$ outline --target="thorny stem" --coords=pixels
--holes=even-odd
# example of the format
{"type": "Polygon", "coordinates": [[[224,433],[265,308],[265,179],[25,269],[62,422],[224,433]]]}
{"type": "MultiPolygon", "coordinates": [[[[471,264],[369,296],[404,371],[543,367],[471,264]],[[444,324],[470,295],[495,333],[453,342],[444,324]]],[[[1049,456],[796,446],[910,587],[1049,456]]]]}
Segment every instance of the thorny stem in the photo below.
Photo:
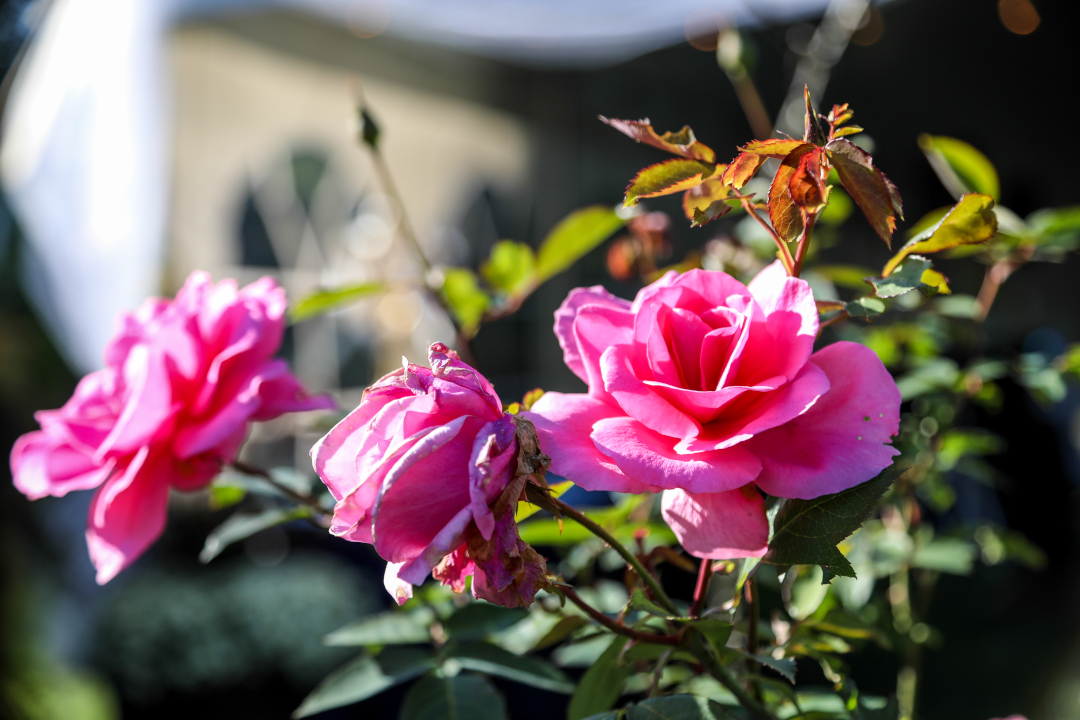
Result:
{"type": "MultiPolygon", "coordinates": [[[[760,621],[760,611],[758,594],[759,588],[755,577],[751,576],[745,584],[744,589],[748,604],[748,614],[747,653],[754,656],[757,652],[758,646],[758,628],[760,621]]],[[[755,661],[748,660],[748,669],[753,674],[760,673],[760,665],[755,661]]],[[[753,694],[757,694],[756,684],[752,689],[753,694]]]]}
{"type": "Polygon", "coordinates": [[[845,310],[833,317],[820,323],[819,328],[819,333],[827,327],[843,320],[848,319],[850,316],[849,311],[845,310]]]}
{"type": "Polygon", "coordinates": [[[679,645],[682,641],[680,635],[661,635],[639,631],[628,627],[621,623],[614,620],[585,602],[570,586],[560,584],[556,586],[567,598],[600,624],[616,633],[640,642],[668,645],[679,645]]]}
{"type": "Polygon", "coordinates": [[[709,673],[734,695],[741,705],[748,710],[756,720],[776,720],[775,716],[771,713],[759,702],[749,695],[747,691],[707,649],[697,657],[702,661],[709,673]]]}
{"type": "Polygon", "coordinates": [[[315,510],[317,517],[321,520],[329,519],[326,511],[316,498],[298,492],[277,480],[266,470],[237,459],[229,463],[233,468],[244,474],[261,478],[280,492],[292,499],[315,510]]]}
{"type": "Polygon", "coordinates": [[[615,550],[631,565],[662,607],[673,615],[678,615],[678,611],[655,577],[648,571],[638,558],[601,526],[576,509],[557,498],[553,498],[554,503],[562,513],[570,517],[602,539],[615,550]]]}
{"type": "Polygon", "coordinates": [[[713,561],[710,559],[702,559],[699,567],[699,571],[694,593],[692,606],[690,612],[691,617],[699,617],[704,607],[706,601],[708,588],[712,573],[712,565],[713,561]]]}
{"type": "Polygon", "coordinates": [[[647,697],[650,698],[654,696],[659,686],[663,670],[674,651],[674,647],[664,652],[658,660],[653,673],[653,679],[647,697]]]}
{"type": "Polygon", "coordinates": [[[817,217],[817,212],[806,216],[804,220],[804,226],[798,244],[793,267],[791,274],[794,277],[799,277],[801,273],[804,262],[807,255],[811,237],[817,217]]]}
{"type": "Polygon", "coordinates": [[[757,213],[748,197],[740,197],[741,203],[745,211],[758,222],[761,227],[765,229],[779,249],[780,260],[790,275],[793,274],[794,265],[794,261],[787,246],[772,227],[757,213]]]}
{"type": "MultiPolygon", "coordinates": [[[[456,317],[439,292],[432,288],[429,283],[429,277],[433,268],[422,247],[408,216],[405,205],[384,157],[377,143],[371,144],[364,142],[371,156],[376,174],[384,192],[393,200],[400,214],[398,226],[399,233],[410,247],[420,264],[423,272],[424,288],[443,310],[455,329],[457,340],[458,351],[466,363],[475,367],[476,361],[472,351],[470,340],[463,331],[456,317]]],[[[364,103],[362,96],[359,101],[362,107],[364,103]]]]}
{"type": "Polygon", "coordinates": [[[984,278],[976,299],[974,319],[981,322],[986,318],[1000,288],[1010,275],[1031,259],[1035,247],[1028,245],[1024,245],[1019,248],[1008,258],[997,262],[987,267],[984,278]]]}

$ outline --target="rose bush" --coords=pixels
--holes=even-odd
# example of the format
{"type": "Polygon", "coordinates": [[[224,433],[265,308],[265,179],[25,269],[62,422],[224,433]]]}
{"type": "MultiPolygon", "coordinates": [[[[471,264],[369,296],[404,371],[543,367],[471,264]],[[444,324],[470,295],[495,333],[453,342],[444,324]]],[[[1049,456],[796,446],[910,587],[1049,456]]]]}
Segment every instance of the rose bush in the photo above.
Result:
{"type": "Polygon", "coordinates": [[[388,563],[383,583],[400,604],[412,596],[412,586],[421,584],[430,573],[460,593],[466,577],[473,575],[473,595],[509,606],[530,603],[545,572],[544,561],[518,537],[512,515],[522,488],[510,486],[517,472],[518,444],[514,417],[503,411],[502,403],[488,381],[440,342],[429,347],[430,369],[407,363],[400,369],[385,376],[365,391],[361,404],[316,444],[312,451],[314,469],[337,501],[330,532],[347,540],[370,543],[388,563]]]}
{"type": "Polygon", "coordinates": [[[119,316],[117,333],[105,351],[105,367],[82,378],[72,398],[62,408],[35,414],[42,429],[22,436],[13,447],[10,466],[16,487],[31,499],[99,487],[89,510],[87,541],[99,584],[107,582],[140,555],[164,530],[169,489],[192,491],[207,485],[224,463],[234,460],[246,434],[249,421],[268,420],[288,412],[334,407],[330,398],[308,396],[283,359],[273,358],[282,341],[286,303],[285,291],[271,278],[262,279],[240,290],[232,279],[214,285],[206,273],[194,272],[174,300],[150,299],[135,313],[119,316]]]}
{"type": "Polygon", "coordinates": [[[726,273],[694,270],[681,275],[672,272],[640,291],[632,303],[615,297],[599,287],[574,289],[555,315],[555,328],[567,365],[589,386],[586,394],[545,393],[526,415],[535,423],[544,451],[552,457],[552,471],[588,489],[624,492],[663,491],[662,513],[686,550],[703,559],[760,556],[766,552],[769,530],[761,491],[784,498],[810,498],[841,491],[874,477],[899,453],[888,444],[899,428],[900,393],[874,351],[852,342],[838,342],[813,353],[819,322],[813,294],[805,281],[788,276],[778,261],[763,271],[747,287],[726,273]]]}

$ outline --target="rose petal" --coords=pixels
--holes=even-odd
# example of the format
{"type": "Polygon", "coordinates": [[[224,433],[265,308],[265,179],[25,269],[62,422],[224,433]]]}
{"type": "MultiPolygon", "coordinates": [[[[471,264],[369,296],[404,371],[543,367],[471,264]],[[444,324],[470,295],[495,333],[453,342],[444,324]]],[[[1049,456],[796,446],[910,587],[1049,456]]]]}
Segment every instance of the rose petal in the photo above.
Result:
{"type": "Polygon", "coordinates": [[[600,399],[608,399],[601,367],[603,353],[611,346],[628,344],[631,338],[633,318],[628,311],[599,305],[588,305],[579,309],[577,317],[574,322],[573,330],[589,390],[589,394],[600,399]]]}
{"type": "Polygon", "coordinates": [[[837,342],[815,353],[811,359],[828,377],[832,387],[806,413],[783,425],[756,436],[746,444],[762,460],[763,470],[756,482],[765,492],[779,497],[808,499],[844,490],[874,477],[890,464],[899,451],[887,444],[899,429],[900,393],[888,372],[875,353],[867,347],[851,342],[837,342]]]}
{"type": "Polygon", "coordinates": [[[90,557],[97,571],[97,584],[105,584],[142,554],[162,533],[166,523],[169,486],[169,466],[160,456],[152,456],[148,446],[143,446],[121,473],[115,475],[98,490],[91,503],[86,535],[90,557]]]}
{"type": "Polygon", "coordinates": [[[602,419],[622,415],[622,410],[585,394],[566,394],[548,391],[527,411],[520,413],[534,424],[538,435],[541,451],[551,457],[551,472],[571,480],[586,490],[602,490],[627,493],[640,493],[655,489],[627,477],[610,458],[600,452],[590,438],[594,423],[602,419]]]}
{"type": "Polygon", "coordinates": [[[592,439],[600,451],[612,459],[627,476],[643,484],[664,488],[684,488],[692,492],[721,492],[745,485],[756,477],[760,471],[760,463],[752,453],[740,447],[681,456],[674,448],[674,439],[658,434],[632,418],[614,417],[595,422],[592,439]]]}
{"type": "Polygon", "coordinates": [[[631,307],[628,301],[616,297],[600,286],[577,288],[570,292],[555,314],[554,332],[564,353],[564,362],[579,378],[588,384],[589,380],[573,330],[574,323],[581,308],[590,305],[598,305],[617,310],[627,310],[631,307]]]}
{"type": "Polygon", "coordinates": [[[616,345],[605,350],[601,358],[601,370],[605,388],[625,412],[651,429],[668,437],[683,438],[696,436],[700,431],[700,426],[695,420],[663,398],[653,389],[636,376],[631,365],[626,346],[616,345]]]}
{"type": "Polygon", "coordinates": [[[399,606],[404,605],[407,601],[413,597],[413,585],[399,578],[398,574],[401,568],[406,563],[387,563],[384,573],[384,586],[387,591],[395,600],[399,606]]]}
{"type": "Polygon", "coordinates": [[[111,459],[102,464],[97,462],[87,454],[56,437],[56,433],[37,431],[22,436],[16,440],[11,453],[10,463],[13,480],[16,488],[30,499],[35,500],[48,495],[61,497],[72,491],[90,489],[98,486],[108,478],[115,466],[115,459],[111,459]]]}
{"type": "Polygon", "coordinates": [[[504,489],[512,474],[508,468],[517,455],[516,428],[511,415],[505,414],[500,420],[486,424],[475,437],[469,466],[471,509],[472,517],[484,538],[489,539],[496,523],[489,506],[504,489]]]}
{"type": "Polygon", "coordinates": [[[781,425],[807,412],[830,387],[829,379],[823,371],[812,362],[805,365],[793,381],[785,383],[782,376],[771,378],[756,388],[752,388],[724,407],[719,420],[704,426],[698,437],[685,439],[676,446],[679,451],[689,453],[726,448],[748,440],[758,434],[781,425]]]}
{"type": "Polygon", "coordinates": [[[754,384],[758,378],[782,375],[790,379],[802,368],[811,355],[819,327],[819,320],[815,302],[809,285],[803,279],[788,277],[777,260],[751,281],[749,288],[764,315],[764,328],[755,322],[742,355],[740,370],[733,376],[733,384],[743,385],[754,384]]]}
{"type": "Polygon", "coordinates": [[[681,490],[668,490],[664,492],[661,506],[663,517],[674,532],[685,550],[696,557],[710,559],[725,559],[763,556],[767,550],[769,529],[763,498],[752,485],[719,493],[691,493],[681,490]]]}
{"type": "Polygon", "coordinates": [[[471,442],[452,442],[460,433],[463,438],[474,438],[483,422],[479,418],[463,416],[440,428],[436,428],[402,455],[383,479],[371,513],[375,545],[379,555],[391,562],[403,562],[420,556],[436,537],[462,509],[470,506],[468,465],[472,449],[471,442]]]}

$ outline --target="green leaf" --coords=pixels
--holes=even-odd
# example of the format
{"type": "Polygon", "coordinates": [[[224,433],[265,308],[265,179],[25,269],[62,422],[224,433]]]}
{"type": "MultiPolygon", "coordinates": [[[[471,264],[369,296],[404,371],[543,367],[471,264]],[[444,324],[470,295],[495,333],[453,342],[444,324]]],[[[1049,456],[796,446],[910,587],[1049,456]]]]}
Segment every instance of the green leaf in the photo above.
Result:
{"type": "Polygon", "coordinates": [[[885,278],[870,278],[869,281],[874,287],[878,298],[893,298],[904,294],[912,290],[918,290],[928,297],[942,291],[948,292],[948,287],[942,275],[931,269],[932,265],[931,260],[915,255],[909,255],[885,278]]]}
{"type": "Polygon", "coordinates": [[[507,720],[508,716],[504,699],[490,682],[482,677],[470,674],[459,674],[451,678],[432,675],[424,676],[410,688],[405,698],[400,715],[400,720],[476,720],[482,718],[486,720],[507,720]]]}
{"type": "Polygon", "coordinates": [[[916,550],[911,560],[911,566],[957,575],[967,576],[973,572],[975,559],[978,553],[978,549],[972,542],[956,538],[936,538],[916,550]]]}
{"type": "Polygon", "coordinates": [[[906,401],[930,392],[947,389],[954,386],[960,374],[956,362],[949,358],[935,358],[920,365],[905,375],[897,379],[897,386],[901,393],[902,399],[906,401]]]}
{"type": "Polygon", "coordinates": [[[565,674],[546,661],[533,656],[521,656],[515,655],[497,646],[481,642],[451,643],[445,656],[455,659],[463,668],[492,675],[553,692],[568,694],[574,692],[574,684],[565,674]]]}
{"type": "Polygon", "coordinates": [[[368,282],[344,286],[339,288],[323,289],[317,291],[295,303],[290,310],[290,320],[295,323],[329,311],[358,301],[366,297],[383,292],[386,288],[383,283],[375,282],[368,282]]]}
{"type": "Polygon", "coordinates": [[[862,297],[848,303],[845,308],[851,317],[869,319],[877,316],[881,314],[885,311],[885,305],[881,300],[871,297],[862,297]]]}
{"type": "Polygon", "coordinates": [[[845,265],[828,265],[826,266],[814,266],[813,270],[828,279],[836,285],[850,289],[858,290],[866,290],[866,278],[875,275],[873,270],[861,266],[845,265]]]}
{"type": "Polygon", "coordinates": [[[674,158],[645,168],[637,173],[626,190],[624,206],[629,207],[636,205],[639,199],[663,196],[695,188],[715,172],[717,166],[693,160],[674,158]]]}
{"type": "Polygon", "coordinates": [[[827,204],[818,216],[818,222],[833,227],[839,227],[849,218],[854,208],[854,204],[849,195],[839,187],[830,185],[827,204]]]}
{"type": "Polygon", "coordinates": [[[986,194],[996,200],[1000,197],[999,179],[995,168],[986,156],[968,143],[951,137],[923,134],[918,138],[919,145],[946,189],[957,199],[966,193],[975,192],[986,194]]]}
{"type": "Polygon", "coordinates": [[[852,566],[836,546],[862,525],[874,510],[885,491],[907,469],[891,466],[875,478],[842,492],[808,500],[794,499],[785,500],[774,521],[774,533],[763,561],[777,565],[820,565],[825,572],[822,582],[827,584],[833,575],[856,577],[852,566]]]}
{"type": "Polygon", "coordinates": [[[568,720],[579,720],[609,710],[619,699],[623,682],[632,674],[633,668],[628,665],[622,667],[618,663],[619,657],[629,640],[621,636],[614,636],[611,643],[592,666],[585,673],[571,699],[568,711],[568,720]]]}
{"type": "Polygon", "coordinates": [[[245,539],[265,529],[311,516],[311,509],[305,505],[293,508],[273,508],[254,512],[239,511],[231,516],[208,534],[199,558],[202,563],[207,563],[216,557],[229,545],[245,539]]]}
{"type": "Polygon", "coordinates": [[[860,208],[878,235],[891,247],[891,240],[897,217],[903,219],[901,199],[896,188],[883,173],[873,165],[871,156],[846,139],[836,139],[826,145],[825,150],[845,189],[860,208]]]}
{"type": "Polygon", "coordinates": [[[693,132],[689,126],[685,126],[677,132],[666,132],[662,135],[658,135],[647,118],[639,121],[612,119],[600,116],[600,120],[635,140],[656,147],[685,158],[712,163],[716,160],[715,153],[711,148],[696,140],[693,132]]]}
{"type": "Polygon", "coordinates": [[[560,643],[567,638],[576,630],[584,626],[589,624],[590,620],[580,615],[571,615],[562,618],[539,640],[535,644],[533,649],[541,649],[560,643]]]}
{"type": "Polygon", "coordinates": [[[700,633],[712,647],[713,651],[718,657],[722,657],[721,653],[726,646],[733,628],[730,622],[718,619],[694,619],[686,623],[700,633]]]}
{"type": "Polygon", "coordinates": [[[1080,206],[1039,210],[1028,216],[1025,223],[1028,227],[1034,241],[1041,245],[1052,245],[1070,247],[1074,246],[1080,238],[1080,206]]]}
{"type": "Polygon", "coordinates": [[[932,253],[964,245],[971,245],[986,242],[997,232],[997,219],[993,212],[994,202],[989,195],[973,193],[963,196],[954,207],[935,224],[914,237],[901,248],[883,268],[883,276],[889,276],[905,256],[917,253],[932,253]]]}
{"type": "Polygon", "coordinates": [[[441,291],[442,296],[456,317],[464,333],[469,336],[473,336],[478,329],[484,313],[490,304],[490,297],[480,288],[476,275],[470,270],[463,268],[450,268],[445,271],[441,291]]]}
{"type": "Polygon", "coordinates": [[[214,483],[209,487],[210,501],[211,509],[218,510],[237,504],[247,496],[247,489],[233,485],[221,485],[214,483]]]}
{"type": "Polygon", "coordinates": [[[453,638],[459,640],[475,640],[506,629],[527,618],[530,612],[523,608],[508,608],[481,601],[474,601],[455,611],[443,624],[444,630],[453,638]]]}
{"type": "Polygon", "coordinates": [[[639,587],[634,590],[629,602],[631,609],[636,610],[660,617],[668,617],[672,614],[667,611],[647,598],[644,593],[643,589],[639,587]]]}
{"type": "Polygon", "coordinates": [[[432,611],[427,608],[421,608],[413,612],[391,611],[370,616],[345,626],[327,635],[324,640],[325,645],[336,646],[396,645],[401,644],[426,643],[431,640],[429,627],[434,619],[432,611]]]}
{"type": "Polygon", "coordinates": [[[687,694],[678,694],[651,698],[630,706],[626,709],[626,720],[733,720],[734,716],[730,714],[718,703],[702,696],[687,694]]]}
{"type": "Polygon", "coordinates": [[[583,720],[624,720],[625,716],[624,710],[612,710],[614,711],[604,712],[590,716],[583,720]]]}
{"type": "Polygon", "coordinates": [[[493,246],[489,259],[481,267],[480,272],[485,281],[492,287],[510,296],[522,295],[530,291],[535,284],[537,275],[536,259],[532,249],[526,244],[507,240],[498,242],[493,246]]]}
{"type": "Polygon", "coordinates": [[[541,244],[537,259],[539,280],[544,281],[570,267],[573,263],[603,242],[625,223],[610,207],[598,205],[574,211],[556,225],[541,244]]]}
{"type": "Polygon", "coordinates": [[[791,658],[786,658],[778,659],[768,655],[746,653],[740,650],[739,653],[745,657],[753,660],[775,671],[781,675],[791,683],[794,684],[797,667],[795,659],[791,658]]]}
{"type": "Polygon", "coordinates": [[[431,652],[415,648],[401,647],[388,647],[375,656],[361,655],[327,676],[307,697],[293,714],[293,718],[302,718],[334,708],[352,704],[376,695],[394,686],[412,679],[434,668],[436,664],[431,652]]]}

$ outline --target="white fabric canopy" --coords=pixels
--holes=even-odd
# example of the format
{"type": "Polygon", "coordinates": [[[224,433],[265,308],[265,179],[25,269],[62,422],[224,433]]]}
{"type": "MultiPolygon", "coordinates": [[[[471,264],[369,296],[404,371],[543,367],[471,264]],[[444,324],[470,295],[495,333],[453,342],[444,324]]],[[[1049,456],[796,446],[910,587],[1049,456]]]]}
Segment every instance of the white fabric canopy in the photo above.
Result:
{"type": "Polygon", "coordinates": [[[175,22],[212,15],[279,9],[306,11],[337,23],[523,63],[580,66],[614,62],[682,40],[687,22],[714,14],[743,25],[820,13],[827,0],[506,0],[55,0],[41,23],[16,78],[7,104],[0,155],[0,177],[28,242],[28,274],[31,297],[74,368],[85,372],[98,367],[117,312],[137,307],[146,296],[157,294],[164,256],[169,174],[168,81],[163,57],[167,30],[175,22]]]}

